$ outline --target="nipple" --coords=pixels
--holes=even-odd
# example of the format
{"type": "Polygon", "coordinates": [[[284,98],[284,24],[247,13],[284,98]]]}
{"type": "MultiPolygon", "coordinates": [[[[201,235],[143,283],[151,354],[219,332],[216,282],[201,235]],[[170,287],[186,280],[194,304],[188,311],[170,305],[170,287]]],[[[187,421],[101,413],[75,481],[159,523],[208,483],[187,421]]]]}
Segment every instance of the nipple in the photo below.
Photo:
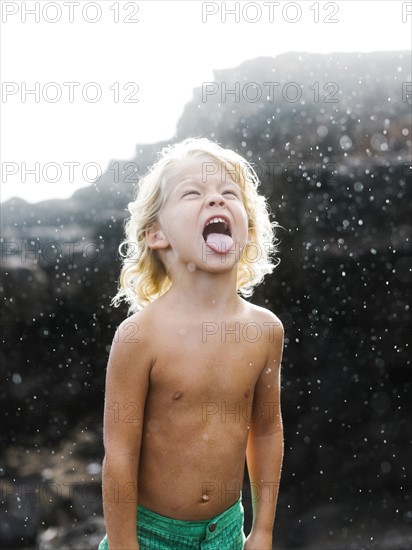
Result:
{"type": "Polygon", "coordinates": [[[177,400],[181,398],[183,394],[181,391],[175,391],[172,397],[173,400],[177,400]]]}

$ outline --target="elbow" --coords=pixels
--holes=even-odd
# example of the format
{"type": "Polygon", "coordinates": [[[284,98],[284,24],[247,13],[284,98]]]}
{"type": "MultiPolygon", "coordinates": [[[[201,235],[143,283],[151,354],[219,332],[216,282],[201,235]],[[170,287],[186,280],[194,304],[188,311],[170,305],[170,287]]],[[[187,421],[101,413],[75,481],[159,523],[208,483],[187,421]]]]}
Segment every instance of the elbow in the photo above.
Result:
{"type": "Polygon", "coordinates": [[[103,463],[122,462],[137,462],[140,454],[140,437],[131,439],[123,438],[125,437],[119,438],[104,438],[104,456],[103,463]]]}

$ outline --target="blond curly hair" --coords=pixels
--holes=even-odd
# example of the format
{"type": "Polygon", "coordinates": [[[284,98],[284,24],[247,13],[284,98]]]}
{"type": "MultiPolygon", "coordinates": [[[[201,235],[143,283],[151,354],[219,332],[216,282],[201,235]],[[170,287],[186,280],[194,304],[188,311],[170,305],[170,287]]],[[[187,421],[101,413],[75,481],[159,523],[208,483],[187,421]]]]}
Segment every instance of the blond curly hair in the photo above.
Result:
{"type": "Polygon", "coordinates": [[[180,142],[163,148],[158,159],[143,178],[138,182],[134,201],[128,203],[128,209],[131,215],[125,224],[125,238],[119,246],[119,253],[123,260],[117,293],[110,303],[117,308],[123,300],[129,304],[128,314],[135,313],[165,293],[171,287],[172,282],[156,250],[149,248],[146,238],[146,228],[157,221],[165,201],[165,189],[172,173],[182,162],[200,157],[208,157],[226,167],[241,190],[243,202],[247,213],[250,242],[246,244],[239,259],[237,271],[237,291],[244,297],[251,296],[255,286],[262,282],[265,275],[272,272],[281,261],[276,257],[278,240],[275,236],[275,227],[282,227],[276,222],[271,222],[268,204],[265,197],[258,194],[259,179],[251,164],[235,152],[205,138],[189,138],[180,142]]]}

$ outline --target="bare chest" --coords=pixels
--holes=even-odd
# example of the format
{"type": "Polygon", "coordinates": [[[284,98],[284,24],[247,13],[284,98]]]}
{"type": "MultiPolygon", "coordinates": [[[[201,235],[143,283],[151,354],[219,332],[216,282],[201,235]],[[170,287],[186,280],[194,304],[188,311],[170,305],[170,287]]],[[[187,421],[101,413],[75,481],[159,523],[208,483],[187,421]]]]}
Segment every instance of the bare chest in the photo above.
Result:
{"type": "Polygon", "coordinates": [[[263,346],[253,338],[246,339],[242,333],[242,327],[233,324],[225,326],[225,332],[213,325],[191,328],[180,328],[166,330],[156,338],[155,358],[150,377],[151,391],[160,398],[173,401],[183,400],[194,404],[206,400],[240,400],[252,398],[255,385],[265,361],[263,346]]]}

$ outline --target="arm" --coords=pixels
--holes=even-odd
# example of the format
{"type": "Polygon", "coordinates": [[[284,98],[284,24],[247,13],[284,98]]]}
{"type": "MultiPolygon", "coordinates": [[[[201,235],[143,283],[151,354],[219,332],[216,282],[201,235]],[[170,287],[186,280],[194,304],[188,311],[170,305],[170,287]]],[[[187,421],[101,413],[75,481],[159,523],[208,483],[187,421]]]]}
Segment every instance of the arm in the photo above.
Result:
{"type": "Polygon", "coordinates": [[[282,357],[284,340],[284,331],[283,326],[278,318],[274,316],[269,325],[270,331],[267,340],[268,353],[266,362],[255,388],[252,418],[250,425],[246,454],[249,477],[251,484],[251,491],[253,515],[252,530],[245,543],[244,550],[272,550],[272,534],[275,516],[283,455],[283,429],[280,405],[280,369],[282,357]]]}
{"type": "Polygon", "coordinates": [[[106,378],[104,418],[104,442],[105,454],[102,475],[104,517],[110,550],[138,550],[136,519],[137,515],[137,490],[139,459],[142,431],[144,406],[149,385],[150,361],[140,331],[135,330],[138,326],[135,317],[139,317],[139,328],[143,326],[139,316],[134,316],[134,320],[127,319],[119,326],[114,337],[109,357],[106,378]]]}

